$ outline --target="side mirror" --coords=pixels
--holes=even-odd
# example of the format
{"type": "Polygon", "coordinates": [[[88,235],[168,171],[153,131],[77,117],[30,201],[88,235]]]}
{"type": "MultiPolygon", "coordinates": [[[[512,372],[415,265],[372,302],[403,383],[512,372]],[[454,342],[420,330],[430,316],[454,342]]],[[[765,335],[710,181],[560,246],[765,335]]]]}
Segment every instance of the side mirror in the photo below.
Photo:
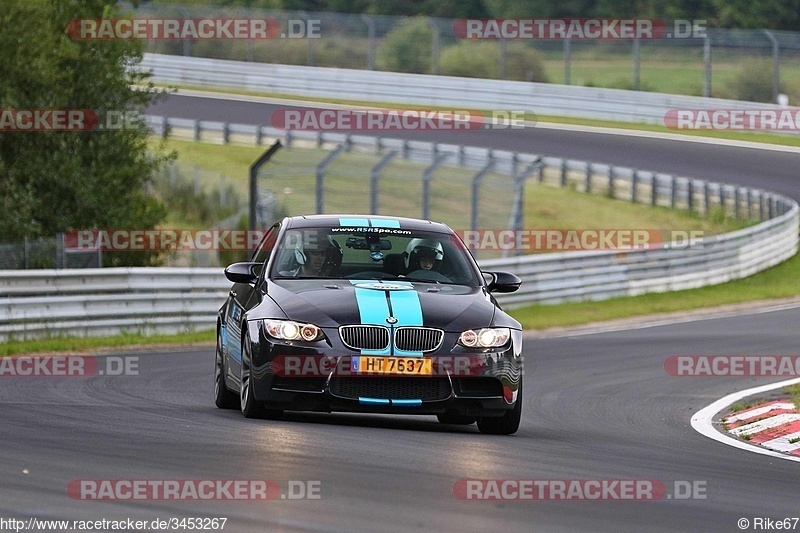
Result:
{"type": "Polygon", "coordinates": [[[258,278],[258,274],[255,272],[257,267],[261,266],[261,263],[251,262],[240,262],[229,265],[225,270],[225,275],[227,279],[235,283],[245,283],[247,284],[255,282],[258,278]]]}
{"type": "Polygon", "coordinates": [[[509,293],[514,292],[519,289],[522,281],[519,277],[512,273],[504,272],[484,272],[484,274],[489,275],[491,278],[487,285],[489,292],[509,293]]]}

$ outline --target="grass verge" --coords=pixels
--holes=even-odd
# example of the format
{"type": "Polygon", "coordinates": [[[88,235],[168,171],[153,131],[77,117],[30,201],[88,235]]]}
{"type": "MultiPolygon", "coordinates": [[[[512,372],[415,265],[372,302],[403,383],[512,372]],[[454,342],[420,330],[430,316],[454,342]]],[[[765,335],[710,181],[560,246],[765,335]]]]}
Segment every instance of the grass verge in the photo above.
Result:
{"type": "Polygon", "coordinates": [[[0,343],[0,356],[6,356],[26,353],[93,352],[141,346],[191,344],[196,343],[214,343],[214,333],[213,329],[199,331],[172,335],[162,334],[148,336],[136,333],[115,335],[107,337],[62,337],[33,340],[14,340],[4,343],[0,343]]]}
{"type": "Polygon", "coordinates": [[[750,277],[722,284],[695,289],[612,299],[598,302],[580,302],[555,305],[536,305],[509,311],[515,318],[520,321],[525,329],[540,329],[570,326],[650,314],[685,311],[743,302],[793,297],[800,295],[800,253],[785,262],[750,277]]]}

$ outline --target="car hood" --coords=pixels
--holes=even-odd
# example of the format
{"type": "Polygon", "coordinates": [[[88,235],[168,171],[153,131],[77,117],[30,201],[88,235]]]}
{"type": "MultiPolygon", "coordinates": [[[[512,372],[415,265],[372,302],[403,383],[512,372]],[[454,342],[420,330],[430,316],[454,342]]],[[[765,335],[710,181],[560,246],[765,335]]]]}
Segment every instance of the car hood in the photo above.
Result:
{"type": "MultiPolygon", "coordinates": [[[[291,280],[269,281],[267,291],[272,300],[280,306],[289,319],[313,323],[323,328],[351,324],[365,324],[388,325],[389,321],[396,319],[395,326],[418,325],[438,328],[448,331],[458,331],[491,325],[497,309],[490,295],[481,287],[397,281],[384,282],[372,281],[314,280],[291,280]]],[[[251,312],[250,317],[259,318],[251,312]]]]}

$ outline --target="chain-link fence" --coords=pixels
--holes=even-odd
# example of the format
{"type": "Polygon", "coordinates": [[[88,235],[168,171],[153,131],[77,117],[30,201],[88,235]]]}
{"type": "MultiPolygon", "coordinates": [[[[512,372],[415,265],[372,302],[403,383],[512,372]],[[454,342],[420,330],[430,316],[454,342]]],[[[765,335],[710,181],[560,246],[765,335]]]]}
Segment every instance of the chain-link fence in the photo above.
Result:
{"type": "Polygon", "coordinates": [[[277,152],[261,170],[258,177],[259,199],[257,227],[264,228],[282,216],[315,213],[360,213],[385,214],[443,221],[458,231],[473,229],[507,229],[512,222],[515,207],[521,202],[515,180],[507,174],[503,174],[499,164],[485,164],[477,170],[467,167],[471,159],[484,162],[487,150],[477,149],[481,154],[473,154],[468,150],[458,155],[432,151],[429,143],[408,142],[385,146],[331,142],[314,143],[307,141],[291,140],[289,146],[277,152]]]}
{"type": "Polygon", "coordinates": [[[102,252],[98,250],[87,251],[70,249],[65,243],[65,238],[63,234],[59,234],[54,237],[48,238],[26,239],[22,242],[0,244],[0,270],[15,269],[51,269],[74,268],[97,268],[102,266],[102,252]]]}
{"type": "Polygon", "coordinates": [[[262,40],[149,40],[146,51],[166,54],[271,63],[490,78],[641,90],[762,101],[776,101],[778,93],[786,93],[794,100],[800,99],[800,32],[764,30],[734,30],[707,28],[686,38],[591,40],[461,40],[454,33],[453,20],[421,17],[399,17],[357,14],[249,9],[238,7],[213,8],[170,4],[142,4],[133,10],[134,16],[144,18],[272,18],[279,24],[283,36],[262,40]],[[305,38],[312,30],[318,36],[305,38]]]}

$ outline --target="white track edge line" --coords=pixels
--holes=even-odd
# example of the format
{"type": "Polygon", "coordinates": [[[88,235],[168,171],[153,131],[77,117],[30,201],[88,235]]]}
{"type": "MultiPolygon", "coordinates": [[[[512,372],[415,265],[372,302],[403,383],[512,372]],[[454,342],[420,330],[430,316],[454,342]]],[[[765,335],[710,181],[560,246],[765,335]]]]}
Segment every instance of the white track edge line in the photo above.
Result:
{"type": "Polygon", "coordinates": [[[793,379],[743,390],[728,395],[703,408],[694,414],[691,419],[691,426],[700,434],[718,442],[755,453],[800,463],[800,456],[792,456],[744,442],[719,431],[713,426],[713,417],[722,410],[739,400],[748,396],[795,384],[800,384],[800,378],[793,379]]]}

